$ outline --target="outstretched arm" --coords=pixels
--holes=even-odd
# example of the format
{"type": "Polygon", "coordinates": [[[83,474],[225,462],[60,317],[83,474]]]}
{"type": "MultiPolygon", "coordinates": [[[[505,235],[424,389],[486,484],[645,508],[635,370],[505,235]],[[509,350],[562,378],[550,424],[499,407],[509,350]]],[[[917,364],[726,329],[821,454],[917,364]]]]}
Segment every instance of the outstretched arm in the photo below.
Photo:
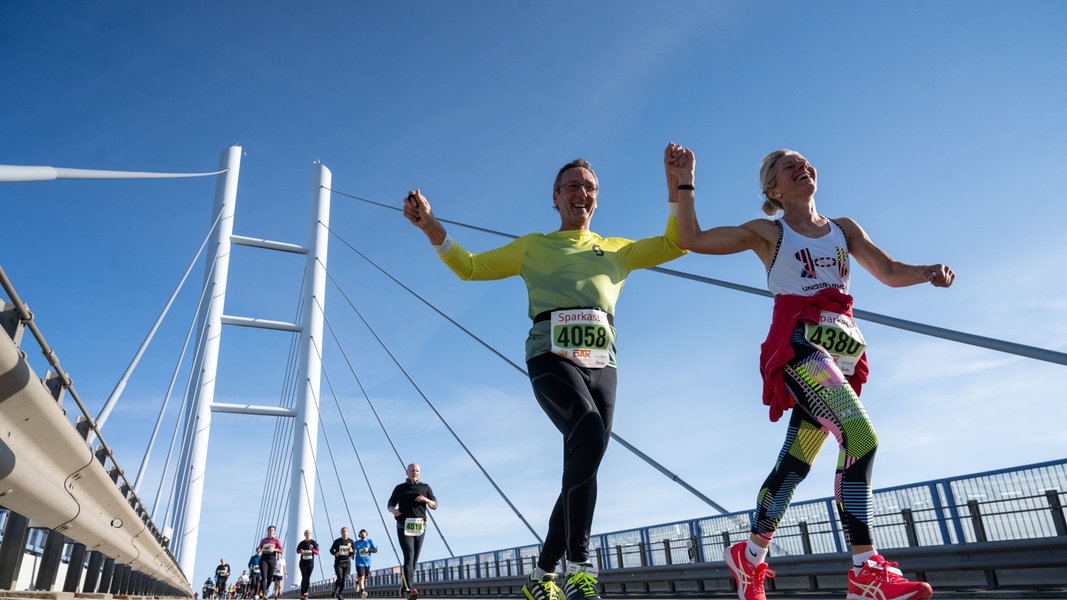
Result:
{"type": "Polygon", "coordinates": [[[882,283],[892,287],[903,287],[928,282],[937,287],[950,287],[954,281],[956,275],[949,266],[943,264],[917,265],[903,263],[894,259],[873,243],[865,231],[853,219],[845,217],[834,220],[842,227],[848,239],[849,251],[863,267],[882,283]]]}
{"type": "Polygon", "coordinates": [[[433,245],[441,245],[445,240],[447,232],[432,212],[428,199],[417,189],[409,192],[404,201],[404,215],[411,223],[422,231],[433,245]]]}
{"type": "Polygon", "coordinates": [[[746,250],[753,250],[766,263],[770,262],[777,239],[777,227],[767,219],[758,219],[739,226],[724,226],[701,230],[695,211],[695,190],[677,190],[679,184],[693,183],[695,171],[695,157],[692,150],[670,143],[665,151],[664,159],[668,183],[674,201],[678,201],[679,244],[684,248],[698,253],[720,255],[737,253],[746,250]]]}

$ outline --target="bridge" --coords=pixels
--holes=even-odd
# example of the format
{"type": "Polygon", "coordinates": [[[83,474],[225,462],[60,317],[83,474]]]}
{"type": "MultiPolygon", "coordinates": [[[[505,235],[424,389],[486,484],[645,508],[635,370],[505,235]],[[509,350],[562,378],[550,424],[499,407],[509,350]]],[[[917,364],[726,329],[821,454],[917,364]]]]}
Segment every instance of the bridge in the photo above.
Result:
{"type": "MultiPolygon", "coordinates": [[[[0,271],[6,301],[0,309],[5,334],[0,344],[0,504],[3,508],[0,589],[66,593],[189,597],[198,587],[194,569],[207,465],[207,442],[212,413],[269,416],[288,423],[289,444],[276,452],[287,456],[281,478],[264,487],[288,487],[264,523],[279,519],[293,547],[299,533],[320,518],[314,515],[322,365],[319,358],[329,324],[324,311],[326,281],[334,276],[325,268],[330,218],[331,175],[323,165],[315,165],[312,187],[312,219],[308,244],[299,245],[235,235],[232,230],[241,148],[225,150],[219,170],[206,174],[219,177],[205,266],[204,303],[196,309],[197,334],[186,411],[178,482],[172,495],[178,508],[168,512],[161,527],[153,516],[160,502],[142,502],[138,477],[130,481],[102,428],[129,378],[127,372],[101,412],[94,417],[12,281],[0,271]],[[215,402],[213,395],[223,325],[288,332],[298,339],[290,404],[275,406],[215,402]],[[293,322],[226,314],[224,303],[231,244],[306,257],[300,318],[293,322]],[[40,374],[31,365],[30,353],[43,357],[49,367],[40,374]]],[[[1056,598],[1067,586],[1067,531],[1062,504],[1067,490],[1066,459],[879,490],[876,497],[880,543],[912,573],[942,588],[982,597],[1040,595],[1056,598]]],[[[614,440],[717,512],[713,516],[597,535],[593,542],[606,596],[730,595],[730,581],[722,563],[722,547],[747,535],[747,520],[744,512],[730,513],[616,433],[614,440]]],[[[840,589],[844,541],[830,499],[795,503],[774,543],[776,586],[781,592],[810,593],[840,589]]],[[[538,543],[426,561],[419,566],[425,596],[514,597],[538,550],[538,543]]],[[[1067,364],[1064,354],[858,311],[859,319],[1058,365],[1067,364]]],[[[370,585],[375,596],[392,597],[398,584],[394,567],[375,571],[370,585]]],[[[660,268],[663,274],[759,295],[764,291],[660,268]]],[[[330,580],[316,582],[315,596],[329,596],[330,580]]],[[[62,170],[31,171],[38,179],[64,175],[62,170]]],[[[489,481],[493,480],[472,452],[466,451],[489,481]]]]}

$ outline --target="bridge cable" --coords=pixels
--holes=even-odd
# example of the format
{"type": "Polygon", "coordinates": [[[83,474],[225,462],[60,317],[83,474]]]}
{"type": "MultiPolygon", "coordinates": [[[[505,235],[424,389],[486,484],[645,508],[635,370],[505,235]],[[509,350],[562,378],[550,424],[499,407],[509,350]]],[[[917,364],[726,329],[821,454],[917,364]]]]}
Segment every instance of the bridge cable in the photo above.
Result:
{"type": "MultiPolygon", "coordinates": [[[[158,507],[160,497],[170,466],[176,443],[180,436],[179,432],[184,431],[183,425],[187,427],[188,418],[183,418],[189,411],[190,391],[194,381],[198,379],[198,375],[192,371],[191,366],[178,414],[171,435],[171,439],[163,466],[153,505],[152,517],[155,522],[155,513],[158,507]]],[[[190,322],[183,348],[183,352],[187,349],[198,321],[198,317],[209,290],[208,286],[204,286],[199,297],[197,307],[190,322]]],[[[174,477],[171,484],[169,496],[162,517],[162,521],[166,526],[170,512],[171,502],[174,498],[180,483],[178,476],[178,465],[176,462],[174,477]]],[[[197,342],[190,365],[195,366],[198,362],[201,345],[197,342]]],[[[208,270],[207,277],[209,280],[216,264],[212,263],[208,270]]],[[[186,451],[184,446],[179,455],[186,451]]]]}
{"type": "MultiPolygon", "coordinates": [[[[211,236],[221,219],[221,212],[209,230],[189,267],[154,325],[124,375],[108,400],[112,405],[117,402],[126,383],[140,358],[169,309],[177,294],[182,288],[192,268],[198,261],[211,236]]],[[[139,490],[151,453],[184,358],[193,329],[190,327],[170,381],[155,424],[149,439],[143,458],[136,475],[133,487],[135,493],[139,490]]],[[[199,312],[204,296],[202,291],[200,297],[195,314],[199,312]]],[[[99,415],[97,421],[99,428],[104,425],[99,415]]]]}
{"type": "MultiPolygon", "coordinates": [[[[348,503],[343,482],[334,456],[327,432],[320,418],[319,425],[328,453],[333,472],[337,481],[339,491],[344,505],[345,513],[348,518],[348,523],[354,523],[350,507],[348,503]]],[[[316,476],[319,477],[319,469],[316,469],[316,476]]],[[[303,478],[305,472],[301,471],[301,477],[303,478]]],[[[317,464],[317,457],[315,457],[315,464],[317,464]]],[[[306,423],[304,428],[307,433],[306,423]]],[[[323,499],[325,507],[325,495],[323,499]]],[[[322,487],[321,480],[319,486],[322,487]]],[[[333,531],[331,526],[331,532],[333,531]]]]}
{"type": "MultiPolygon", "coordinates": [[[[382,421],[382,417],[378,414],[378,410],[370,399],[370,395],[364,387],[363,382],[355,372],[355,368],[349,358],[344,346],[340,344],[340,340],[329,319],[323,311],[323,319],[337,347],[349,368],[349,372],[355,380],[356,385],[360,385],[360,390],[366,400],[371,412],[375,417],[385,436],[398,460],[402,465],[403,461],[392,437],[382,421]]],[[[360,463],[360,469],[363,473],[363,478],[367,484],[367,488],[370,492],[370,498],[375,508],[379,506],[375,489],[370,483],[370,478],[359,451],[355,448],[355,442],[344,411],[340,407],[340,403],[330,377],[323,367],[323,373],[334,399],[334,404],[347,433],[349,443],[352,447],[352,451],[355,455],[355,460],[360,463]]],[[[389,546],[393,546],[393,553],[399,562],[400,558],[393,540],[393,536],[388,535],[389,527],[385,522],[385,518],[379,509],[378,516],[381,520],[389,542],[389,546]]]]}
{"type": "MultiPolygon", "coordinates": [[[[153,501],[152,518],[154,522],[164,482],[170,467],[170,463],[178,433],[182,420],[181,415],[185,413],[188,402],[190,385],[196,375],[190,371],[182,401],[178,411],[178,417],[171,435],[171,440],[161,473],[155,496],[153,501]]],[[[164,409],[170,396],[186,352],[187,352],[197,324],[199,313],[207,296],[208,286],[203,287],[195,310],[191,319],[179,358],[164,400],[164,409]]],[[[199,356],[200,344],[196,344],[190,365],[195,365],[199,356]]],[[[171,490],[172,496],[175,490],[177,474],[175,472],[175,480],[172,484],[171,490]]],[[[214,268],[213,263],[208,272],[209,279],[214,268]]],[[[163,408],[161,410],[161,415],[157,425],[157,430],[162,418],[163,408]]],[[[166,521],[165,516],[169,510],[164,512],[164,524],[166,521]]],[[[137,477],[139,482],[141,475],[140,470],[137,477]]]]}
{"type": "MultiPolygon", "coordinates": [[[[328,531],[333,531],[333,526],[328,507],[325,494],[322,494],[322,501],[327,523],[328,531]]],[[[305,493],[310,496],[310,492],[307,485],[306,473],[301,470],[301,480],[305,493]]],[[[315,469],[316,483],[321,493],[323,489],[321,478],[318,469],[315,469]]],[[[335,476],[337,474],[335,468],[335,476]]]]}
{"type": "MultiPolygon", "coordinates": [[[[331,233],[358,255],[394,282],[465,333],[528,378],[528,372],[523,368],[442,311],[409,287],[397,279],[343,238],[336,232],[331,230],[331,233]]],[[[658,462],[639,450],[613,430],[609,436],[641,459],[701,500],[722,514],[726,514],[730,512],[658,462]]]]}
{"type": "MultiPolygon", "coordinates": [[[[162,310],[155,321],[98,414],[96,420],[98,430],[102,429],[114,407],[117,403],[129,380],[170,309],[211,238],[212,234],[218,225],[221,217],[221,212],[210,227],[203,241],[162,310]]],[[[91,445],[95,438],[95,433],[91,432],[87,437],[87,442],[91,445]]],[[[139,478],[134,485],[135,490],[138,485],[139,478]]],[[[149,451],[151,446],[150,440],[149,451]]]]}
{"type": "MultiPolygon", "coordinates": [[[[194,373],[190,373],[190,378],[187,386],[185,400],[182,407],[186,410],[186,418],[181,420],[182,429],[181,434],[182,443],[180,448],[178,460],[175,467],[176,493],[168,501],[166,514],[170,513],[171,501],[175,502],[171,522],[175,524],[182,524],[187,510],[186,492],[190,483],[190,477],[179,477],[179,474],[188,472],[192,449],[192,438],[196,429],[195,418],[200,400],[199,395],[192,390],[199,389],[203,382],[204,369],[201,368],[194,373]]],[[[208,333],[206,326],[202,330],[192,365],[198,365],[202,357],[200,351],[203,339],[208,333]]],[[[184,531],[176,529],[177,537],[174,550],[180,550],[184,537],[184,531]]],[[[210,295],[213,289],[205,294],[210,295]]]]}
{"type": "Polygon", "coordinates": [[[462,440],[433,403],[395,356],[352,301],[348,295],[329,271],[326,272],[328,276],[370,332],[404,375],[410,383],[460,446],[466,453],[501,497],[539,542],[543,543],[542,539],[504,492],[469,448],[462,440]]]}
{"type": "MultiPolygon", "coordinates": [[[[353,310],[360,318],[371,333],[378,341],[381,346],[392,359],[399,369],[407,375],[403,368],[396,359],[373,329],[352,302],[348,296],[328,270],[325,270],[325,266],[323,265],[325,271],[327,275],[345,298],[353,310]]],[[[427,510],[426,515],[434,525],[434,528],[449,553],[450,557],[455,557],[455,555],[447,541],[444,535],[443,530],[437,522],[432,513],[427,510]]],[[[405,462],[400,455],[396,447],[392,442],[390,437],[390,443],[394,451],[401,466],[405,466],[405,462]]],[[[346,361],[352,370],[352,365],[342,347],[342,353],[345,357],[346,361]]],[[[408,375],[408,379],[412,384],[421,394],[421,390],[414,383],[408,375]]],[[[428,399],[424,394],[423,396],[424,400],[433,408],[428,399]]],[[[360,383],[360,386],[366,395],[366,391],[360,383]]],[[[339,347],[341,346],[335,335],[335,341],[337,341],[339,347]]],[[[324,322],[328,322],[323,311],[324,317],[324,322]]],[[[443,419],[439,413],[437,413],[439,417],[443,419]]],[[[368,398],[368,404],[369,402],[369,396],[365,396],[368,398]]],[[[379,422],[381,425],[381,421],[379,417],[379,422]]],[[[386,432],[387,437],[389,437],[387,431],[386,432]]],[[[331,326],[331,334],[333,330],[331,326]]],[[[375,412],[376,418],[378,414],[375,412]]],[[[433,410],[436,414],[436,409],[433,410]]],[[[353,375],[355,375],[354,370],[353,371],[353,375]]],[[[444,424],[448,427],[447,423],[444,424]]],[[[383,432],[384,430],[384,424],[383,426],[383,432]]],[[[450,432],[451,428],[449,428],[450,432]]]]}
{"type": "MultiPolygon", "coordinates": [[[[258,531],[264,531],[268,522],[275,523],[285,521],[281,518],[288,499],[280,497],[284,482],[291,467],[291,461],[282,461],[282,455],[291,454],[292,449],[289,445],[289,454],[283,451],[283,440],[288,440],[291,445],[294,424],[287,419],[279,418],[275,423],[270,452],[267,462],[267,470],[264,482],[264,491],[260,501],[258,531]]],[[[300,354],[299,347],[299,335],[290,337],[290,344],[285,373],[280,394],[279,405],[285,408],[291,408],[295,402],[296,387],[298,383],[296,379],[299,368],[296,364],[300,354]]],[[[302,294],[297,303],[295,322],[300,322],[304,309],[302,294]]],[[[282,530],[278,530],[279,537],[284,539],[282,530]]],[[[303,279],[307,278],[307,268],[305,267],[303,279]]]]}
{"type": "MultiPolygon", "coordinates": [[[[372,500],[372,507],[376,509],[379,504],[368,474],[359,452],[356,448],[353,437],[344,413],[341,408],[337,393],[325,368],[323,368],[323,374],[326,380],[342,423],[345,432],[348,438],[362,473],[372,500]]],[[[397,561],[402,563],[392,536],[388,535],[390,532],[390,528],[387,524],[381,510],[374,510],[378,515],[395,557],[397,561]]],[[[327,321],[327,326],[330,327],[331,334],[335,334],[332,328],[327,321]]],[[[325,426],[322,425],[324,433],[325,435],[325,426]]],[[[337,340],[336,335],[334,335],[335,343],[337,340]]],[[[347,355],[345,355],[346,362],[348,360],[347,355]]],[[[354,523],[350,514],[349,518],[354,523]]],[[[343,348],[341,348],[342,354],[344,354],[343,348]]],[[[376,411],[374,416],[378,417],[376,411]]],[[[392,445],[392,439],[389,440],[392,445]]],[[[388,439],[388,431],[386,435],[388,439]]],[[[362,390],[362,384],[360,386],[362,390]]]]}
{"type": "MultiPolygon", "coordinates": [[[[323,497],[323,506],[326,513],[327,524],[326,528],[328,537],[332,537],[333,526],[329,516],[328,508],[326,507],[325,496],[325,491],[318,476],[317,469],[316,470],[316,481],[320,495],[323,497]]],[[[327,574],[321,560],[317,560],[316,561],[320,570],[320,575],[325,581],[327,574]]],[[[313,510],[312,519],[313,538],[317,538],[318,536],[314,534],[316,521],[314,512],[313,510]]],[[[318,555],[315,556],[318,559],[318,555]]]]}
{"type": "MultiPolygon", "coordinates": [[[[960,343],[1047,362],[1063,365],[1067,365],[1067,353],[1017,343],[968,333],[897,318],[864,310],[854,309],[852,314],[855,318],[960,343]]],[[[769,291],[762,289],[660,267],[652,267],[647,270],[663,274],[744,292],[769,298],[774,297],[769,291]]],[[[477,231],[517,240],[515,235],[438,217],[438,221],[477,231]]],[[[336,190],[330,189],[331,192],[376,206],[399,212],[404,209],[336,190]]]]}

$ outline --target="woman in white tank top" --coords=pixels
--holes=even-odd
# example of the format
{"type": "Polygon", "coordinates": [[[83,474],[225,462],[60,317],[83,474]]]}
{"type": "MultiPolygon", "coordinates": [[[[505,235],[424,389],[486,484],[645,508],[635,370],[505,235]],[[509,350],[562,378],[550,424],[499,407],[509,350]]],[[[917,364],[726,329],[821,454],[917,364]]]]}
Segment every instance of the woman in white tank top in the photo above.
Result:
{"type": "MultiPolygon", "coordinates": [[[[870,478],[878,438],[858,395],[867,373],[865,342],[851,317],[852,296],[848,295],[851,257],[886,286],[901,287],[928,282],[937,287],[950,287],[956,275],[944,264],[916,265],[896,261],[872,242],[864,230],[850,217],[830,219],[818,213],[815,204],[817,171],[801,154],[790,150],[777,150],[764,157],[760,173],[764,212],[779,219],[756,219],[740,225],[701,229],[695,216],[693,182],[679,182],[677,194],[680,246],[702,254],[725,255],[751,250],[759,257],[768,273],[768,287],[776,296],[770,332],[761,350],[761,371],[764,376],[764,402],[770,406],[773,421],[792,408],[785,444],[774,467],[758,494],[749,540],[730,547],[725,562],[737,580],[739,600],[764,600],[763,578],[775,576],[765,561],[768,546],[798,484],[803,480],[827,436],[832,432],[841,446],[834,490],[838,511],[853,553],[853,568],[848,573],[849,599],[868,598],[927,600],[933,593],[928,583],[908,581],[895,566],[876,552],[868,523],[872,501],[870,478]]],[[[672,144],[665,153],[665,163],[695,161],[691,151],[672,144]]]]}

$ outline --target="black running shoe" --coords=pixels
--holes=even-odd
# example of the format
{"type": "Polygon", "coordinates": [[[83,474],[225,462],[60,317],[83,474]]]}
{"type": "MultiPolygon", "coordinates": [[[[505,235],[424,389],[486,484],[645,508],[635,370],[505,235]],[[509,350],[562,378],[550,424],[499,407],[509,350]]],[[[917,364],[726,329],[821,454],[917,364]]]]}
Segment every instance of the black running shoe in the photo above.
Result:
{"type": "Polygon", "coordinates": [[[557,573],[547,573],[542,579],[536,579],[532,572],[522,588],[523,597],[527,600],[564,600],[563,594],[560,588],[556,583],[557,573]]]}

